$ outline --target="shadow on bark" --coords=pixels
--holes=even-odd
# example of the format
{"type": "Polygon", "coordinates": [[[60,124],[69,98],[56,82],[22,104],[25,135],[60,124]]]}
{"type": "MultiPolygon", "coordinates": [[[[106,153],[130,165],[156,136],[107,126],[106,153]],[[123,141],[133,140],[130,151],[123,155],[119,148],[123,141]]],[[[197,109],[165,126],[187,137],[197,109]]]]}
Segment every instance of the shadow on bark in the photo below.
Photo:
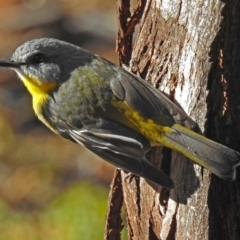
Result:
{"type": "MultiPolygon", "coordinates": [[[[208,121],[206,127],[207,136],[240,152],[240,117],[239,113],[240,99],[240,50],[239,46],[240,40],[240,1],[226,0],[222,13],[223,18],[220,31],[214,40],[211,47],[211,60],[213,63],[209,75],[208,88],[210,91],[207,99],[208,107],[208,121]]],[[[228,240],[239,239],[240,233],[240,181],[240,170],[238,166],[236,178],[235,182],[228,182],[213,176],[209,188],[208,195],[209,217],[209,240],[217,239],[228,240]]]]}

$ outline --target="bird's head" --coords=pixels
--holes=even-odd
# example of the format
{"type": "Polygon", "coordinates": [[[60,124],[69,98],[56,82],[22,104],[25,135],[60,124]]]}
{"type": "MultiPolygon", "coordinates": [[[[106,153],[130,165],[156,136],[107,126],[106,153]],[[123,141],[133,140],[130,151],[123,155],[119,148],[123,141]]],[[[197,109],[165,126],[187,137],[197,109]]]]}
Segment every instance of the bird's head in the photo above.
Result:
{"type": "Polygon", "coordinates": [[[9,61],[0,61],[0,67],[5,67],[13,69],[18,75],[24,83],[30,92],[32,93],[33,89],[32,88],[41,90],[46,91],[50,90],[56,86],[67,80],[70,76],[73,70],[90,62],[91,62],[92,55],[88,52],[81,48],[76,46],[56,39],[48,38],[42,38],[40,39],[36,39],[29,41],[18,47],[11,57],[9,61]]]}

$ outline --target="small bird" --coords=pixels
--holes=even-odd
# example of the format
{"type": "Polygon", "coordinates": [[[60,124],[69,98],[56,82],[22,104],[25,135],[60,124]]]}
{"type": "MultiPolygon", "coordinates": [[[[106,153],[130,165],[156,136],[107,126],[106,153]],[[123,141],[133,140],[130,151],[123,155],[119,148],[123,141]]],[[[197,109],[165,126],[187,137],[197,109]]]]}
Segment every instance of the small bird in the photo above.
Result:
{"type": "Polygon", "coordinates": [[[235,180],[235,169],[240,163],[240,156],[238,152],[206,138],[193,130],[198,128],[197,124],[181,109],[177,106],[162,93],[139,77],[112,63],[77,46],[58,40],[50,38],[42,38],[29,41],[18,47],[9,61],[0,61],[0,67],[12,68],[18,75],[32,96],[33,102],[33,108],[38,118],[53,131],[63,137],[81,145],[102,158],[122,169],[135,174],[169,189],[173,188],[174,184],[171,178],[148,161],[145,154],[153,147],[161,145],[177,151],[196,163],[208,169],[221,178],[227,180],[235,180]]]}

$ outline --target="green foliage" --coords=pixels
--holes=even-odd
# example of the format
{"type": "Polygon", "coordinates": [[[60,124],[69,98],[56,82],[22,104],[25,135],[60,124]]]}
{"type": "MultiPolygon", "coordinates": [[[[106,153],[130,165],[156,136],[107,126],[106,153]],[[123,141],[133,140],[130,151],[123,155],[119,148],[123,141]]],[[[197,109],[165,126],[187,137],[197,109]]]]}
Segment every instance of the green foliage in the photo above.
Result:
{"type": "Polygon", "coordinates": [[[7,121],[4,117],[0,116],[0,227],[0,240],[74,240],[81,239],[88,240],[103,239],[106,209],[107,207],[108,189],[99,184],[79,180],[85,176],[77,168],[83,169],[86,176],[91,177],[88,173],[88,165],[92,165],[97,166],[101,161],[93,159],[84,152],[80,146],[66,141],[54,135],[47,136],[38,134],[22,136],[14,133],[7,121]]]}
{"type": "Polygon", "coordinates": [[[0,204],[0,222],[1,220],[0,229],[0,240],[22,240],[20,239],[29,240],[44,240],[48,239],[61,240],[75,240],[82,239],[86,240],[103,239],[105,214],[106,210],[107,196],[107,189],[92,183],[82,182],[73,185],[56,198],[41,211],[29,212],[17,212],[8,208],[2,201],[0,204]]]}

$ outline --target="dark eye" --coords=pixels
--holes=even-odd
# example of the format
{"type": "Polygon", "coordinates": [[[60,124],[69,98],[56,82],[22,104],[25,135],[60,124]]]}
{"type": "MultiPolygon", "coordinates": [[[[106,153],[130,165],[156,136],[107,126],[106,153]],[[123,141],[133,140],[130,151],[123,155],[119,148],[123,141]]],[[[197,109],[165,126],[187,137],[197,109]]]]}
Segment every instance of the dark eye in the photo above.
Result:
{"type": "Polygon", "coordinates": [[[45,62],[46,60],[46,56],[44,54],[38,53],[34,55],[33,58],[34,63],[35,63],[39,64],[45,62]]]}

